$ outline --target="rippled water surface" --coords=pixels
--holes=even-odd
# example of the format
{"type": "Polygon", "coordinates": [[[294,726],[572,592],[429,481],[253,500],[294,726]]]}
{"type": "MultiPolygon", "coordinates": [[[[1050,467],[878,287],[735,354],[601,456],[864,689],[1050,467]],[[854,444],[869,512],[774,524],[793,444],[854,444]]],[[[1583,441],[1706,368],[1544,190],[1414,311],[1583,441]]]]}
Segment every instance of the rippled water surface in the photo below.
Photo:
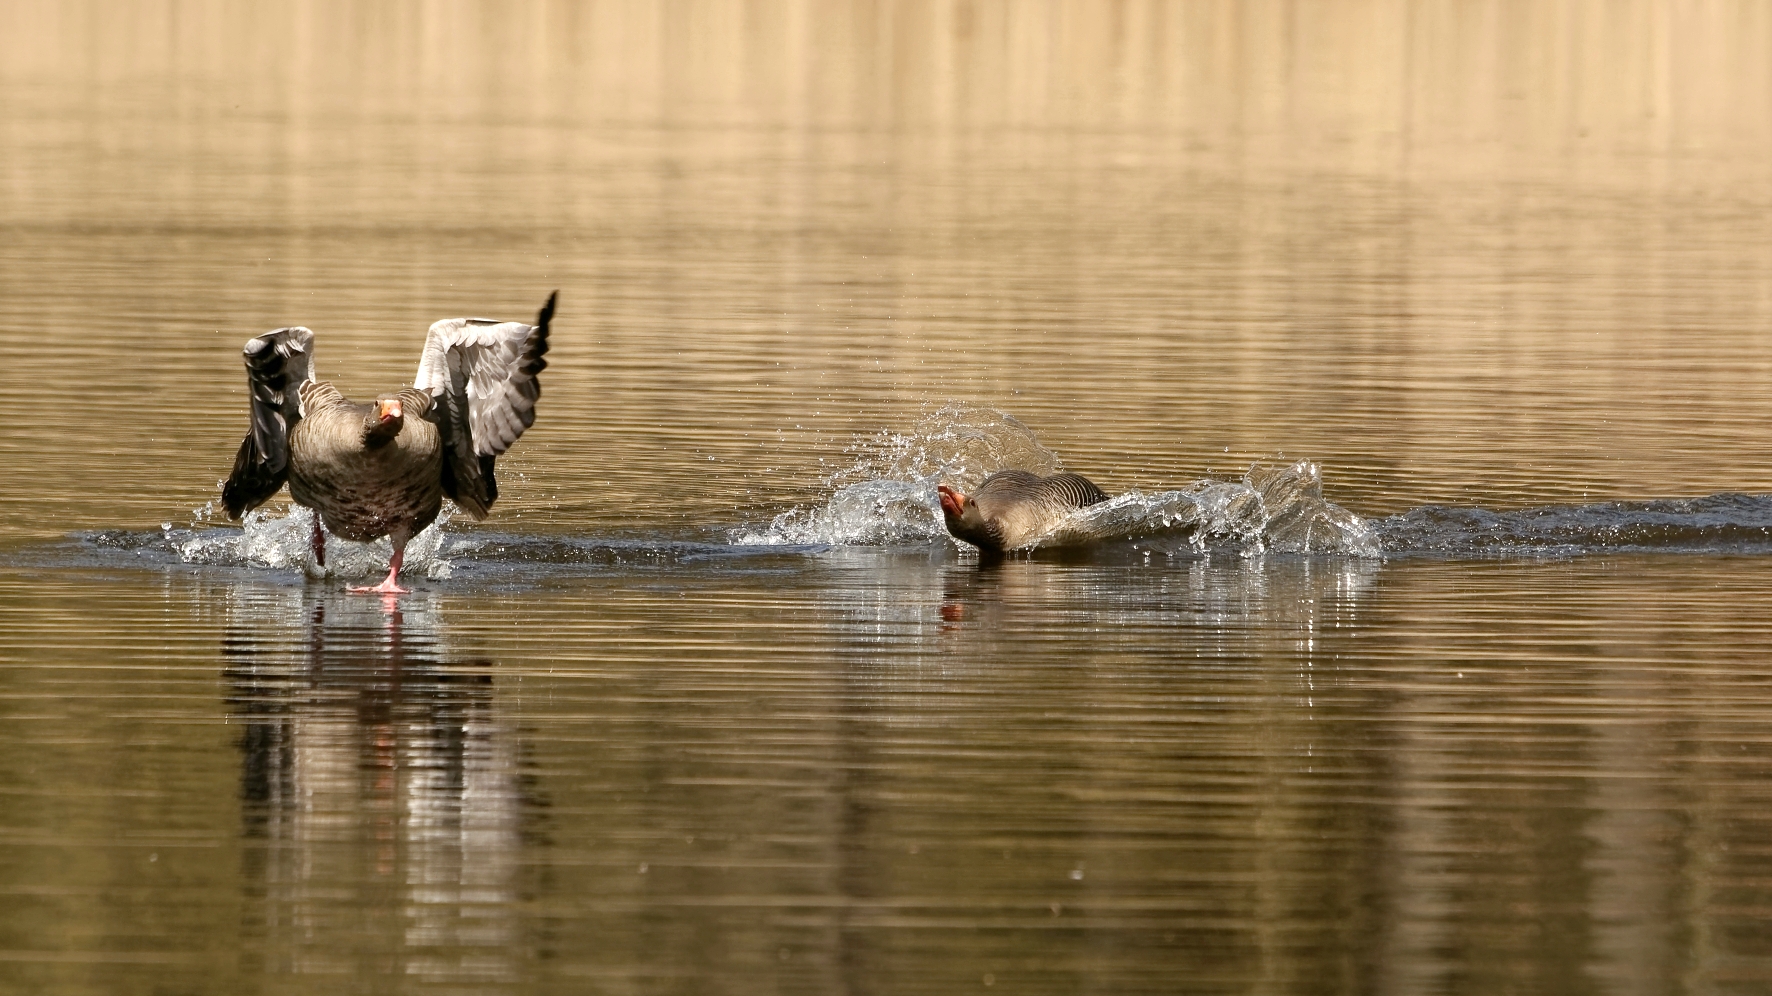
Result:
{"type": "Polygon", "coordinates": [[[0,992],[1760,993],[1772,985],[1772,454],[1772,13],[1762,4],[998,3],[332,4],[0,3],[0,992]],[[214,503],[247,421],[240,344],[284,324],[316,329],[318,373],[359,398],[408,382],[428,323],[459,314],[526,320],[555,288],[561,297],[536,425],[500,463],[502,498],[486,523],[448,516],[409,551],[412,595],[386,600],[342,589],[386,569],[387,547],[333,541],[324,571],[307,553],[305,513],[280,498],[236,525],[214,503]],[[1007,467],[1084,473],[1113,495],[1003,562],[984,562],[945,537],[933,489],[1007,467]]]}

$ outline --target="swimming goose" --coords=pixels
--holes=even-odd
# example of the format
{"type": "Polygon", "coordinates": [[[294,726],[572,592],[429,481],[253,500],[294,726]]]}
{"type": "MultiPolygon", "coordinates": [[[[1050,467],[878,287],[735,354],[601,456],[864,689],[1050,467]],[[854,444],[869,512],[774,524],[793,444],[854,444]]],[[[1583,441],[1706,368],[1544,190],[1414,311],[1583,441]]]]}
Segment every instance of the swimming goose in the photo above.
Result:
{"type": "Polygon", "coordinates": [[[283,328],[252,338],[243,349],[251,397],[251,424],[222,493],[228,517],[235,520],[272,497],[287,481],[292,500],[315,511],[312,542],[316,563],[325,566],[323,527],[346,539],[365,543],[386,535],[394,545],[388,576],[378,587],[349,586],[351,591],[406,594],[396,582],[408,541],[437,518],[445,495],[476,520],[485,518],[498,493],[493,464],[532,423],[557,291],[540,310],[536,325],[471,318],[439,320],[430,327],[413,386],[363,405],[351,402],[332,384],[314,379],[311,367],[313,333],[305,327],[283,328]]]}
{"type": "Polygon", "coordinates": [[[1018,549],[1041,537],[1076,509],[1106,501],[1108,496],[1092,482],[1078,474],[1064,473],[1044,477],[1022,470],[1003,470],[988,476],[970,496],[943,484],[937,488],[946,526],[951,535],[977,546],[985,553],[996,553],[1018,549]]]}

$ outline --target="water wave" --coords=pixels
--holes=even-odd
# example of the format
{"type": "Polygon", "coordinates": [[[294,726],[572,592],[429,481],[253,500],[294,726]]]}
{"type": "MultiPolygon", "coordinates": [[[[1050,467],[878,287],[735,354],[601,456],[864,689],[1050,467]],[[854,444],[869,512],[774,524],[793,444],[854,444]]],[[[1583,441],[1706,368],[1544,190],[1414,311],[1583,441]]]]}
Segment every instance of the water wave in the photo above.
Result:
{"type": "Polygon", "coordinates": [[[1376,534],[1364,518],[1323,499],[1320,466],[1306,459],[1279,465],[1256,463],[1240,482],[1201,481],[1186,489],[1148,494],[1133,490],[1075,513],[1052,532],[1037,541],[1036,546],[1071,546],[1109,541],[1131,542],[1136,548],[1169,554],[1185,554],[1218,551],[1345,554],[1372,558],[1381,552],[1376,534]]]}
{"type": "Polygon", "coordinates": [[[1424,506],[1372,523],[1387,556],[1428,555],[1475,557],[1566,556],[1611,552],[1772,553],[1772,496],[1724,493],[1700,498],[1602,502],[1579,505],[1557,505],[1505,511],[1437,505],[1424,506]]]}

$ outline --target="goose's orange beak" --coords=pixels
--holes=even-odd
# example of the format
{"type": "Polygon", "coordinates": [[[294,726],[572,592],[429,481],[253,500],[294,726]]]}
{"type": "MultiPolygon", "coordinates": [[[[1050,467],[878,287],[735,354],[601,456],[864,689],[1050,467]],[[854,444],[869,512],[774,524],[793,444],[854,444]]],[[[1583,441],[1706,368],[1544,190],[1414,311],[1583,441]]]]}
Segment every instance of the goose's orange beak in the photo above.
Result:
{"type": "Polygon", "coordinates": [[[397,399],[377,400],[377,415],[379,420],[384,423],[392,420],[401,418],[403,413],[401,402],[397,399]]]}
{"type": "Polygon", "coordinates": [[[938,492],[940,503],[944,513],[957,517],[962,514],[966,499],[965,495],[946,485],[938,485],[938,492]]]}

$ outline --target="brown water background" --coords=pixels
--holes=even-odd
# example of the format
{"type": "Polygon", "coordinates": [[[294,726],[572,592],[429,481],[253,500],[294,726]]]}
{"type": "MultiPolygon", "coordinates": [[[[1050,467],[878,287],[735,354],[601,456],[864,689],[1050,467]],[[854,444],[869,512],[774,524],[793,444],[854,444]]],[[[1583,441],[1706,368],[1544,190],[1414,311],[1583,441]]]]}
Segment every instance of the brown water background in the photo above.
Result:
{"type": "Polygon", "coordinates": [[[1004,410],[1107,490],[1177,488],[1281,455],[1318,461],[1329,499],[1375,521],[1435,504],[1506,512],[1562,503],[1608,528],[1604,502],[1772,492],[1772,5],[1748,2],[634,2],[620,3],[0,3],[0,992],[1764,992],[1772,983],[1771,559],[1763,539],[1665,551],[1584,543],[1525,556],[1018,561],[989,572],[945,547],[731,550],[727,532],[827,502],[866,448],[956,403],[1004,410]],[[391,610],[282,568],[184,563],[150,542],[162,526],[200,526],[246,424],[240,343],[282,324],[315,328],[319,371],[359,397],[408,381],[428,322],[460,314],[526,319],[555,287],[562,302],[538,422],[506,459],[495,518],[449,531],[493,543],[391,610]]]}

